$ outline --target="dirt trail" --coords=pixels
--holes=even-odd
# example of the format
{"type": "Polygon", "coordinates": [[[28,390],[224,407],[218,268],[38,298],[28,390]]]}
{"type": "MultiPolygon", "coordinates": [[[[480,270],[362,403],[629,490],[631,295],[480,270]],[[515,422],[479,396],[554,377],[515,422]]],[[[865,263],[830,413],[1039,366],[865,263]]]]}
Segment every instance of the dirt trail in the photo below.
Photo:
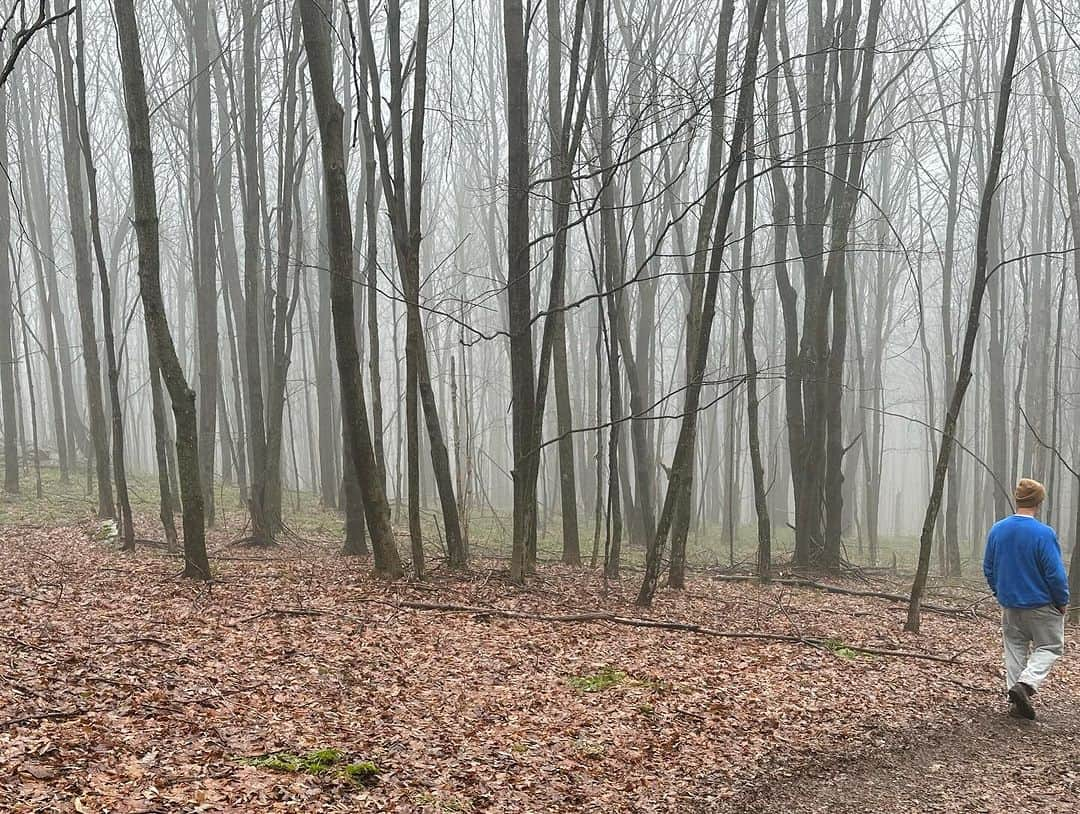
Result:
{"type": "MultiPolygon", "coordinates": [[[[1009,718],[992,698],[949,731],[929,735],[916,731],[899,743],[883,746],[879,753],[853,756],[849,762],[825,766],[787,784],[778,783],[747,792],[733,809],[748,814],[783,812],[802,814],[821,812],[872,812],[886,814],[918,812],[1008,812],[1014,814],[1080,811],[1080,700],[1050,691],[1036,699],[1039,703],[1039,721],[1031,722],[1009,718]]],[[[931,696],[915,696],[912,703],[933,705],[931,696]]]]}

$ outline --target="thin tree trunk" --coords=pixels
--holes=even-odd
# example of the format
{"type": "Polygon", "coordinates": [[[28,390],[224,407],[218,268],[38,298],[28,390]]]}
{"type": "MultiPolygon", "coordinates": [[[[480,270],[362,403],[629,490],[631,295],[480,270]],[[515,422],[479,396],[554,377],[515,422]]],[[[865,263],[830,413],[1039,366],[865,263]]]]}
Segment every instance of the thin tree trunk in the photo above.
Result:
{"type": "Polygon", "coordinates": [[[161,289],[157,202],[150,134],[150,121],[136,18],[133,0],[115,0],[114,5],[119,42],[127,113],[135,223],[139,249],[140,294],[150,339],[161,363],[163,377],[170,394],[176,425],[176,446],[183,507],[185,576],[205,580],[210,579],[210,569],[205,546],[205,522],[199,473],[198,430],[194,393],[188,385],[179,361],[166,318],[161,289]]]}
{"type": "Polygon", "coordinates": [[[905,629],[918,634],[920,626],[920,608],[928,574],[933,536],[952,449],[956,425],[970,379],[975,344],[982,314],[981,307],[987,286],[988,264],[988,241],[993,204],[997,191],[1008,119],[1008,115],[1025,0],[1014,0],[1008,48],[1000,80],[997,109],[991,153],[981,199],[976,243],[975,270],[962,354],[955,385],[945,421],[940,449],[934,473],[934,481],[921,533],[918,567],[912,589],[905,629]]]}
{"type": "Polygon", "coordinates": [[[246,0],[243,7],[243,113],[242,117],[243,173],[241,184],[243,191],[244,272],[244,333],[247,376],[246,399],[251,456],[251,492],[249,502],[251,536],[257,543],[273,543],[275,530],[268,516],[268,459],[263,390],[262,330],[260,264],[259,204],[261,185],[259,174],[258,151],[259,112],[257,102],[258,90],[256,52],[260,5],[254,0],[246,0]]]}
{"type": "Polygon", "coordinates": [[[192,8],[192,26],[195,75],[194,107],[198,189],[197,214],[193,224],[197,253],[194,264],[197,311],[199,390],[200,476],[203,488],[207,524],[213,527],[215,520],[214,485],[214,465],[216,448],[217,390],[220,385],[220,363],[218,345],[218,331],[215,214],[215,190],[213,144],[212,140],[211,73],[209,49],[209,0],[194,0],[192,8]]]}
{"type": "Polygon", "coordinates": [[[693,461],[695,431],[714,318],[728,224],[737,189],[740,165],[744,160],[743,150],[744,138],[751,115],[758,54],[768,0],[756,0],[751,15],[744,65],[728,163],[724,175],[724,190],[720,202],[714,231],[713,250],[704,294],[692,377],[688,383],[684,400],[683,417],[672,465],[668,488],[656,533],[647,550],[645,573],[637,599],[638,605],[650,605],[657,587],[663,552],[671,527],[673,513],[680,490],[686,488],[693,461]]]}
{"type": "Polygon", "coordinates": [[[352,233],[343,145],[343,109],[333,95],[333,73],[329,21],[332,17],[329,2],[321,3],[317,0],[301,0],[300,9],[315,109],[321,137],[323,170],[327,201],[327,222],[331,283],[331,306],[348,446],[361,487],[367,523],[371,537],[376,571],[392,579],[400,578],[403,572],[390,523],[390,510],[378,472],[369,428],[354,329],[355,321],[353,302],[352,233]]]}
{"type": "MultiPolygon", "coordinates": [[[[12,297],[11,265],[8,250],[0,248],[0,407],[2,411],[4,442],[4,491],[15,495],[20,491],[19,477],[18,416],[16,401],[16,363],[13,344],[14,315],[12,297]]],[[[4,176],[8,176],[9,161],[8,142],[8,95],[6,89],[0,86],[0,161],[4,176]]],[[[10,244],[11,230],[11,210],[10,197],[5,189],[0,196],[0,246],[6,247],[10,244]]],[[[36,413],[33,417],[36,426],[36,413]]]]}
{"type": "MultiPolygon", "coordinates": [[[[744,227],[741,284],[743,319],[742,335],[746,372],[748,438],[758,530],[757,573],[764,580],[768,580],[771,570],[771,535],[769,511],[766,493],[763,462],[760,448],[757,381],[758,373],[754,341],[754,297],[752,272],[754,221],[754,157],[752,152],[748,152],[745,164],[745,181],[744,227]]],[[[748,127],[747,142],[753,144],[753,124],[748,127]]]]}
{"type": "MultiPolygon", "coordinates": [[[[710,138],[706,177],[706,192],[697,232],[692,275],[688,282],[686,346],[686,384],[691,384],[695,367],[694,355],[698,338],[702,298],[704,294],[710,230],[714,220],[721,189],[720,182],[723,169],[724,128],[728,69],[728,49],[734,11],[734,0],[726,0],[720,10],[710,107],[710,138]]],[[[693,513],[693,465],[692,460],[686,475],[686,485],[677,496],[672,530],[669,586],[680,590],[685,584],[686,546],[693,513]]],[[[695,447],[697,429],[695,424],[695,437],[690,443],[695,447]]]]}
{"type": "Polygon", "coordinates": [[[93,271],[89,254],[90,242],[86,224],[82,169],[83,163],[80,151],[75,97],[74,68],[72,64],[68,28],[69,21],[65,18],[56,24],[56,37],[50,39],[53,48],[61,140],[63,150],[68,208],[75,276],[76,303],[79,319],[87,398],[89,425],[97,485],[98,518],[111,518],[115,516],[107,429],[102,401],[101,368],[96,335],[93,290],[93,271]]]}
{"type": "MultiPolygon", "coordinates": [[[[127,479],[123,414],[119,390],[120,363],[116,349],[111,286],[105,257],[100,224],[100,214],[96,167],[94,161],[87,116],[86,68],[85,61],[84,10],[81,5],[75,12],[76,28],[76,58],[78,98],[78,121],[87,181],[90,224],[98,272],[98,281],[102,304],[102,328],[105,346],[111,410],[112,461],[120,519],[120,535],[124,545],[129,547],[134,544],[134,528],[127,479]]],[[[175,528],[171,539],[175,545],[175,528]]]]}

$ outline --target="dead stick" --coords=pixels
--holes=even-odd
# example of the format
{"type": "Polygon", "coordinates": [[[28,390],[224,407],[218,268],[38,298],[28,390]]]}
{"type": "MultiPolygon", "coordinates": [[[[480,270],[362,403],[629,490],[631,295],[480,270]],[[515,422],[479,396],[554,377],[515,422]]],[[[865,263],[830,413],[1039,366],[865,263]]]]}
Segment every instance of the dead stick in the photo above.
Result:
{"type": "MultiPolygon", "coordinates": [[[[606,622],[626,626],[677,631],[722,638],[802,644],[814,647],[829,647],[829,642],[816,637],[804,637],[782,634],[742,631],[725,631],[693,623],[625,617],[603,612],[590,612],[568,615],[552,615],[506,610],[492,607],[431,603],[416,601],[402,601],[399,606],[415,610],[471,613],[475,615],[556,623],[606,622]]],[[[844,644],[845,649],[870,655],[918,659],[950,664],[960,663],[957,656],[949,657],[928,653],[862,647],[844,644]]]]}
{"type": "Polygon", "coordinates": [[[0,721],[0,730],[4,729],[8,727],[30,722],[48,720],[61,720],[85,714],[86,710],[78,708],[68,711],[56,711],[0,721]]]}
{"type": "MultiPolygon", "coordinates": [[[[774,584],[815,589],[834,594],[865,598],[877,598],[900,603],[910,602],[910,597],[903,594],[845,588],[808,579],[790,578],[777,578],[769,581],[774,584]]],[[[921,608],[927,611],[945,615],[964,617],[979,616],[986,619],[973,608],[956,608],[940,605],[922,604],[921,608]]],[[[709,577],[715,581],[736,582],[760,582],[760,578],[755,576],[733,575],[714,575],[709,577]]]]}

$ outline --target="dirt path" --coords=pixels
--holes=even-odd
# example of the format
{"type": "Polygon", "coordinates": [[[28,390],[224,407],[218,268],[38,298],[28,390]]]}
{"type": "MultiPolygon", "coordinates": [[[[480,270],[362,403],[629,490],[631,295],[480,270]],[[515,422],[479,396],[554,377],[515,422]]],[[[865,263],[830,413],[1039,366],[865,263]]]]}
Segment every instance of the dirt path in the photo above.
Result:
{"type": "MultiPolygon", "coordinates": [[[[875,754],[853,755],[851,761],[825,766],[787,784],[777,784],[748,791],[735,808],[747,814],[782,811],[797,814],[816,812],[875,812],[879,814],[918,812],[1007,812],[1013,814],[1080,811],[1080,705],[1076,699],[1049,691],[1040,699],[1040,717],[1036,723],[1008,718],[992,699],[949,731],[929,735],[914,730],[902,741],[875,754]]],[[[914,697],[913,703],[930,705],[933,699],[914,697]]]]}

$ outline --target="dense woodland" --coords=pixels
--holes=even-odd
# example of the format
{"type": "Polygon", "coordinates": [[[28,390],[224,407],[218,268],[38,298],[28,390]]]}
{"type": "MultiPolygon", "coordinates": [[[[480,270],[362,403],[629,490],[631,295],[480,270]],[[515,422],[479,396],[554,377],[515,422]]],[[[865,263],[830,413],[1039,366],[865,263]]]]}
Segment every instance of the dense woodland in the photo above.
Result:
{"type": "Polygon", "coordinates": [[[1006,715],[1000,612],[979,568],[989,524],[1011,512],[1016,478],[1030,475],[1048,486],[1041,517],[1057,528],[1080,603],[1080,188],[1080,6],[1061,0],[712,0],[385,0],[0,0],[0,720],[0,810],[102,812],[668,812],[675,814],[967,811],[1037,814],[1076,809],[1080,624],[1065,630],[1065,657],[1038,691],[1036,721],[1006,715]]]}
{"type": "Polygon", "coordinates": [[[5,491],[40,494],[43,469],[94,494],[100,518],[115,518],[124,547],[138,545],[128,484],[142,477],[159,495],[160,539],[184,550],[187,577],[211,578],[204,534],[224,517],[223,495],[238,495],[244,518],[233,536],[268,547],[293,533],[289,519],[305,494],[344,514],[344,553],[369,556],[380,575],[424,577],[434,559],[462,569],[479,556],[507,557],[512,581],[524,582],[545,556],[594,567],[639,583],[638,603],[648,605],[661,582],[677,589],[695,556],[768,574],[788,564],[824,571],[905,564],[927,571],[958,577],[980,553],[986,527],[1010,509],[1011,485],[1019,474],[1044,479],[1052,496],[1045,512],[1069,548],[1080,527],[1080,398],[1080,196],[1077,179],[1080,10],[1059,1],[887,3],[877,0],[487,2],[150,0],[13,1],[3,27],[0,153],[8,185],[0,206],[0,376],[5,491]],[[471,546],[478,527],[500,530],[483,553],[471,546]]]}

